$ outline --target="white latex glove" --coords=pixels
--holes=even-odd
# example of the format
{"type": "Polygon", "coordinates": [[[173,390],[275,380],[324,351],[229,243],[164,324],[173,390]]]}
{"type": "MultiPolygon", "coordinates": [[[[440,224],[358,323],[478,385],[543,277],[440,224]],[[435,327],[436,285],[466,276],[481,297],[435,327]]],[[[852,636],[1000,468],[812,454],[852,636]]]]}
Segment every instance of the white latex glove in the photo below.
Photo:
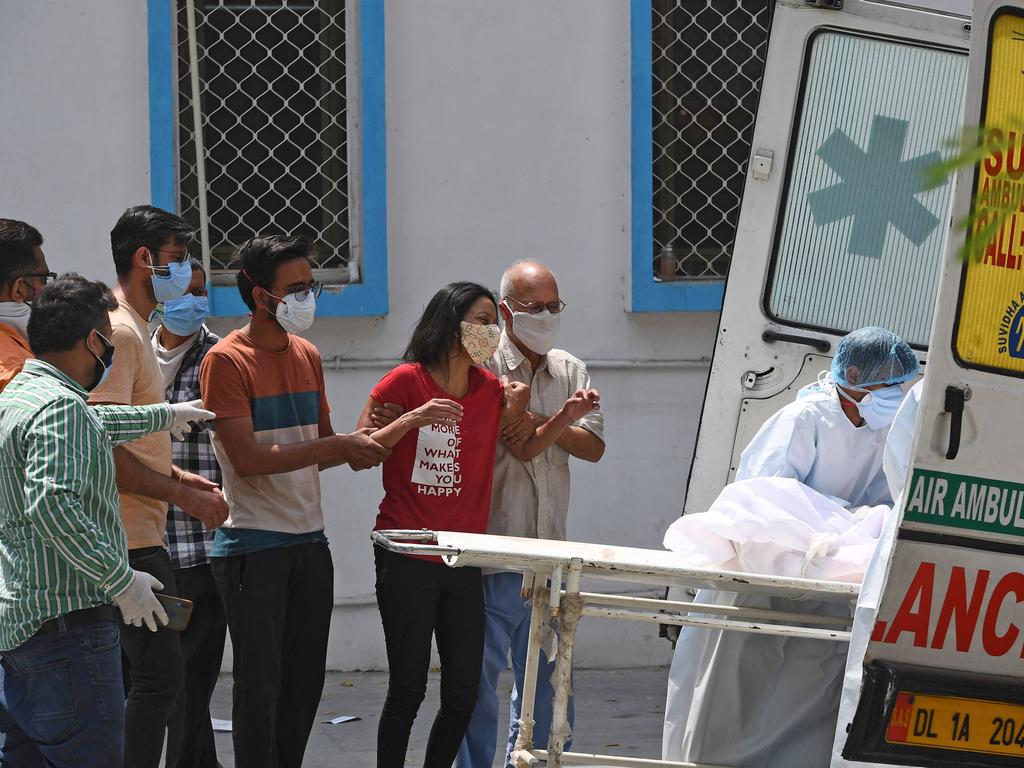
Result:
{"type": "Polygon", "coordinates": [[[153,632],[157,631],[159,625],[166,625],[169,620],[165,611],[153,592],[163,589],[163,584],[153,576],[145,572],[135,570],[132,581],[126,589],[112,599],[116,606],[120,609],[124,622],[133,626],[140,627],[144,624],[153,632]]]}
{"type": "Polygon", "coordinates": [[[173,415],[173,421],[169,429],[173,437],[180,440],[193,429],[189,422],[198,421],[207,421],[215,418],[216,414],[203,408],[203,400],[197,399],[189,402],[175,403],[169,405],[173,415]]]}

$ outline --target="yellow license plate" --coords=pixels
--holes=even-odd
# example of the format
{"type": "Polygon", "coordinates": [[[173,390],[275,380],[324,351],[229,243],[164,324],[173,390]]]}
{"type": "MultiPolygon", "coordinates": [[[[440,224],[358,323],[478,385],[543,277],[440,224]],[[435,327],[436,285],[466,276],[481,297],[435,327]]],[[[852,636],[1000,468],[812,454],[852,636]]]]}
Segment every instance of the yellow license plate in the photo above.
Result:
{"type": "Polygon", "coordinates": [[[886,730],[886,740],[890,743],[914,745],[957,750],[1024,757],[1024,705],[975,699],[904,692],[897,692],[896,702],[886,730]]]}

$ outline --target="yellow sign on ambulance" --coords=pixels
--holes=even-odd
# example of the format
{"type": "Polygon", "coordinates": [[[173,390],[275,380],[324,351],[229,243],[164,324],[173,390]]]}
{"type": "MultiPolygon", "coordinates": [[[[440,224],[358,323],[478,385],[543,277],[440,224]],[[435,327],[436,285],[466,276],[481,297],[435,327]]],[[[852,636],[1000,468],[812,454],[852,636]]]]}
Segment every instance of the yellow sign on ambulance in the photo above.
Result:
{"type": "Polygon", "coordinates": [[[990,30],[989,66],[982,120],[991,150],[979,168],[975,193],[975,231],[983,229],[987,223],[1011,209],[998,233],[981,249],[976,250],[967,263],[956,342],[958,358],[970,366],[1024,374],[1024,115],[1024,17],[1005,12],[993,21],[990,30]]]}

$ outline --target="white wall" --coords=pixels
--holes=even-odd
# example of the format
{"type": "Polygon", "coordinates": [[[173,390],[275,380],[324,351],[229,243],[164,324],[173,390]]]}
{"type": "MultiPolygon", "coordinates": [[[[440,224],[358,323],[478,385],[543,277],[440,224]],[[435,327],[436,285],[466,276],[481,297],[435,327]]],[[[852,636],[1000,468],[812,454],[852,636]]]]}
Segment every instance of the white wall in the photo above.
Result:
{"type": "MultiPolygon", "coordinates": [[[[417,316],[433,291],[451,279],[475,279],[496,287],[501,271],[511,260],[539,257],[555,268],[567,306],[561,345],[588,361],[606,413],[608,450],[600,465],[574,464],[569,536],[574,539],[658,548],[665,527],[680,511],[716,322],[713,314],[632,315],[624,311],[629,251],[629,4],[620,0],[523,1],[388,0],[386,8],[390,315],[375,319],[319,319],[310,335],[325,355],[366,361],[397,359],[417,316]]],[[[149,199],[145,16],[140,0],[17,3],[0,1],[0,104],[27,104],[23,115],[0,114],[0,215],[26,218],[42,229],[51,266],[111,278],[107,233],[122,208],[149,199]]],[[[379,471],[356,474],[343,468],[324,473],[324,495],[336,570],[336,611],[329,662],[335,668],[380,668],[385,660],[373,593],[372,557],[367,537],[380,496],[379,471]]],[[[580,664],[612,666],[666,661],[669,648],[647,626],[606,622],[585,628],[577,654],[580,664]]],[[[370,389],[386,367],[359,364],[327,375],[335,429],[351,428],[370,389]]],[[[236,321],[216,321],[217,329],[232,328],[236,321]]]]}
{"type": "Polygon", "coordinates": [[[146,4],[141,0],[106,0],[84,3],[61,0],[0,0],[0,212],[0,216],[27,220],[44,234],[44,247],[56,271],[73,270],[111,282],[114,274],[108,234],[119,214],[129,205],[150,200],[147,69],[146,4]]]}

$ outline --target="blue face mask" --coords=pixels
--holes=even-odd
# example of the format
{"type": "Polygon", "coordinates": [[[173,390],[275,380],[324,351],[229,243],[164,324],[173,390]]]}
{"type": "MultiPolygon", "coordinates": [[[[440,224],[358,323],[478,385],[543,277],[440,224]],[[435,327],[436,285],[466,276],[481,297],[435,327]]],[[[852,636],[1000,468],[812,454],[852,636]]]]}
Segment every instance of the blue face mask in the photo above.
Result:
{"type": "Polygon", "coordinates": [[[190,336],[200,329],[207,318],[209,313],[208,300],[207,296],[195,296],[191,294],[185,294],[184,296],[164,302],[161,320],[163,326],[172,333],[178,336],[190,336]]]}
{"type": "Polygon", "coordinates": [[[192,271],[191,264],[187,261],[181,262],[172,262],[166,267],[156,267],[151,265],[150,268],[153,272],[151,279],[154,291],[154,296],[157,303],[164,303],[170,300],[178,298],[185,294],[191,281],[192,271]],[[167,268],[168,274],[160,274],[156,272],[167,268]]]}
{"type": "MultiPolygon", "coordinates": [[[[900,406],[905,398],[905,393],[899,384],[867,392],[863,399],[857,402],[843,392],[843,388],[838,388],[839,393],[846,399],[856,404],[859,413],[869,428],[873,430],[878,430],[889,426],[893,421],[900,406]]],[[[849,389],[857,389],[855,386],[849,389]]]]}

